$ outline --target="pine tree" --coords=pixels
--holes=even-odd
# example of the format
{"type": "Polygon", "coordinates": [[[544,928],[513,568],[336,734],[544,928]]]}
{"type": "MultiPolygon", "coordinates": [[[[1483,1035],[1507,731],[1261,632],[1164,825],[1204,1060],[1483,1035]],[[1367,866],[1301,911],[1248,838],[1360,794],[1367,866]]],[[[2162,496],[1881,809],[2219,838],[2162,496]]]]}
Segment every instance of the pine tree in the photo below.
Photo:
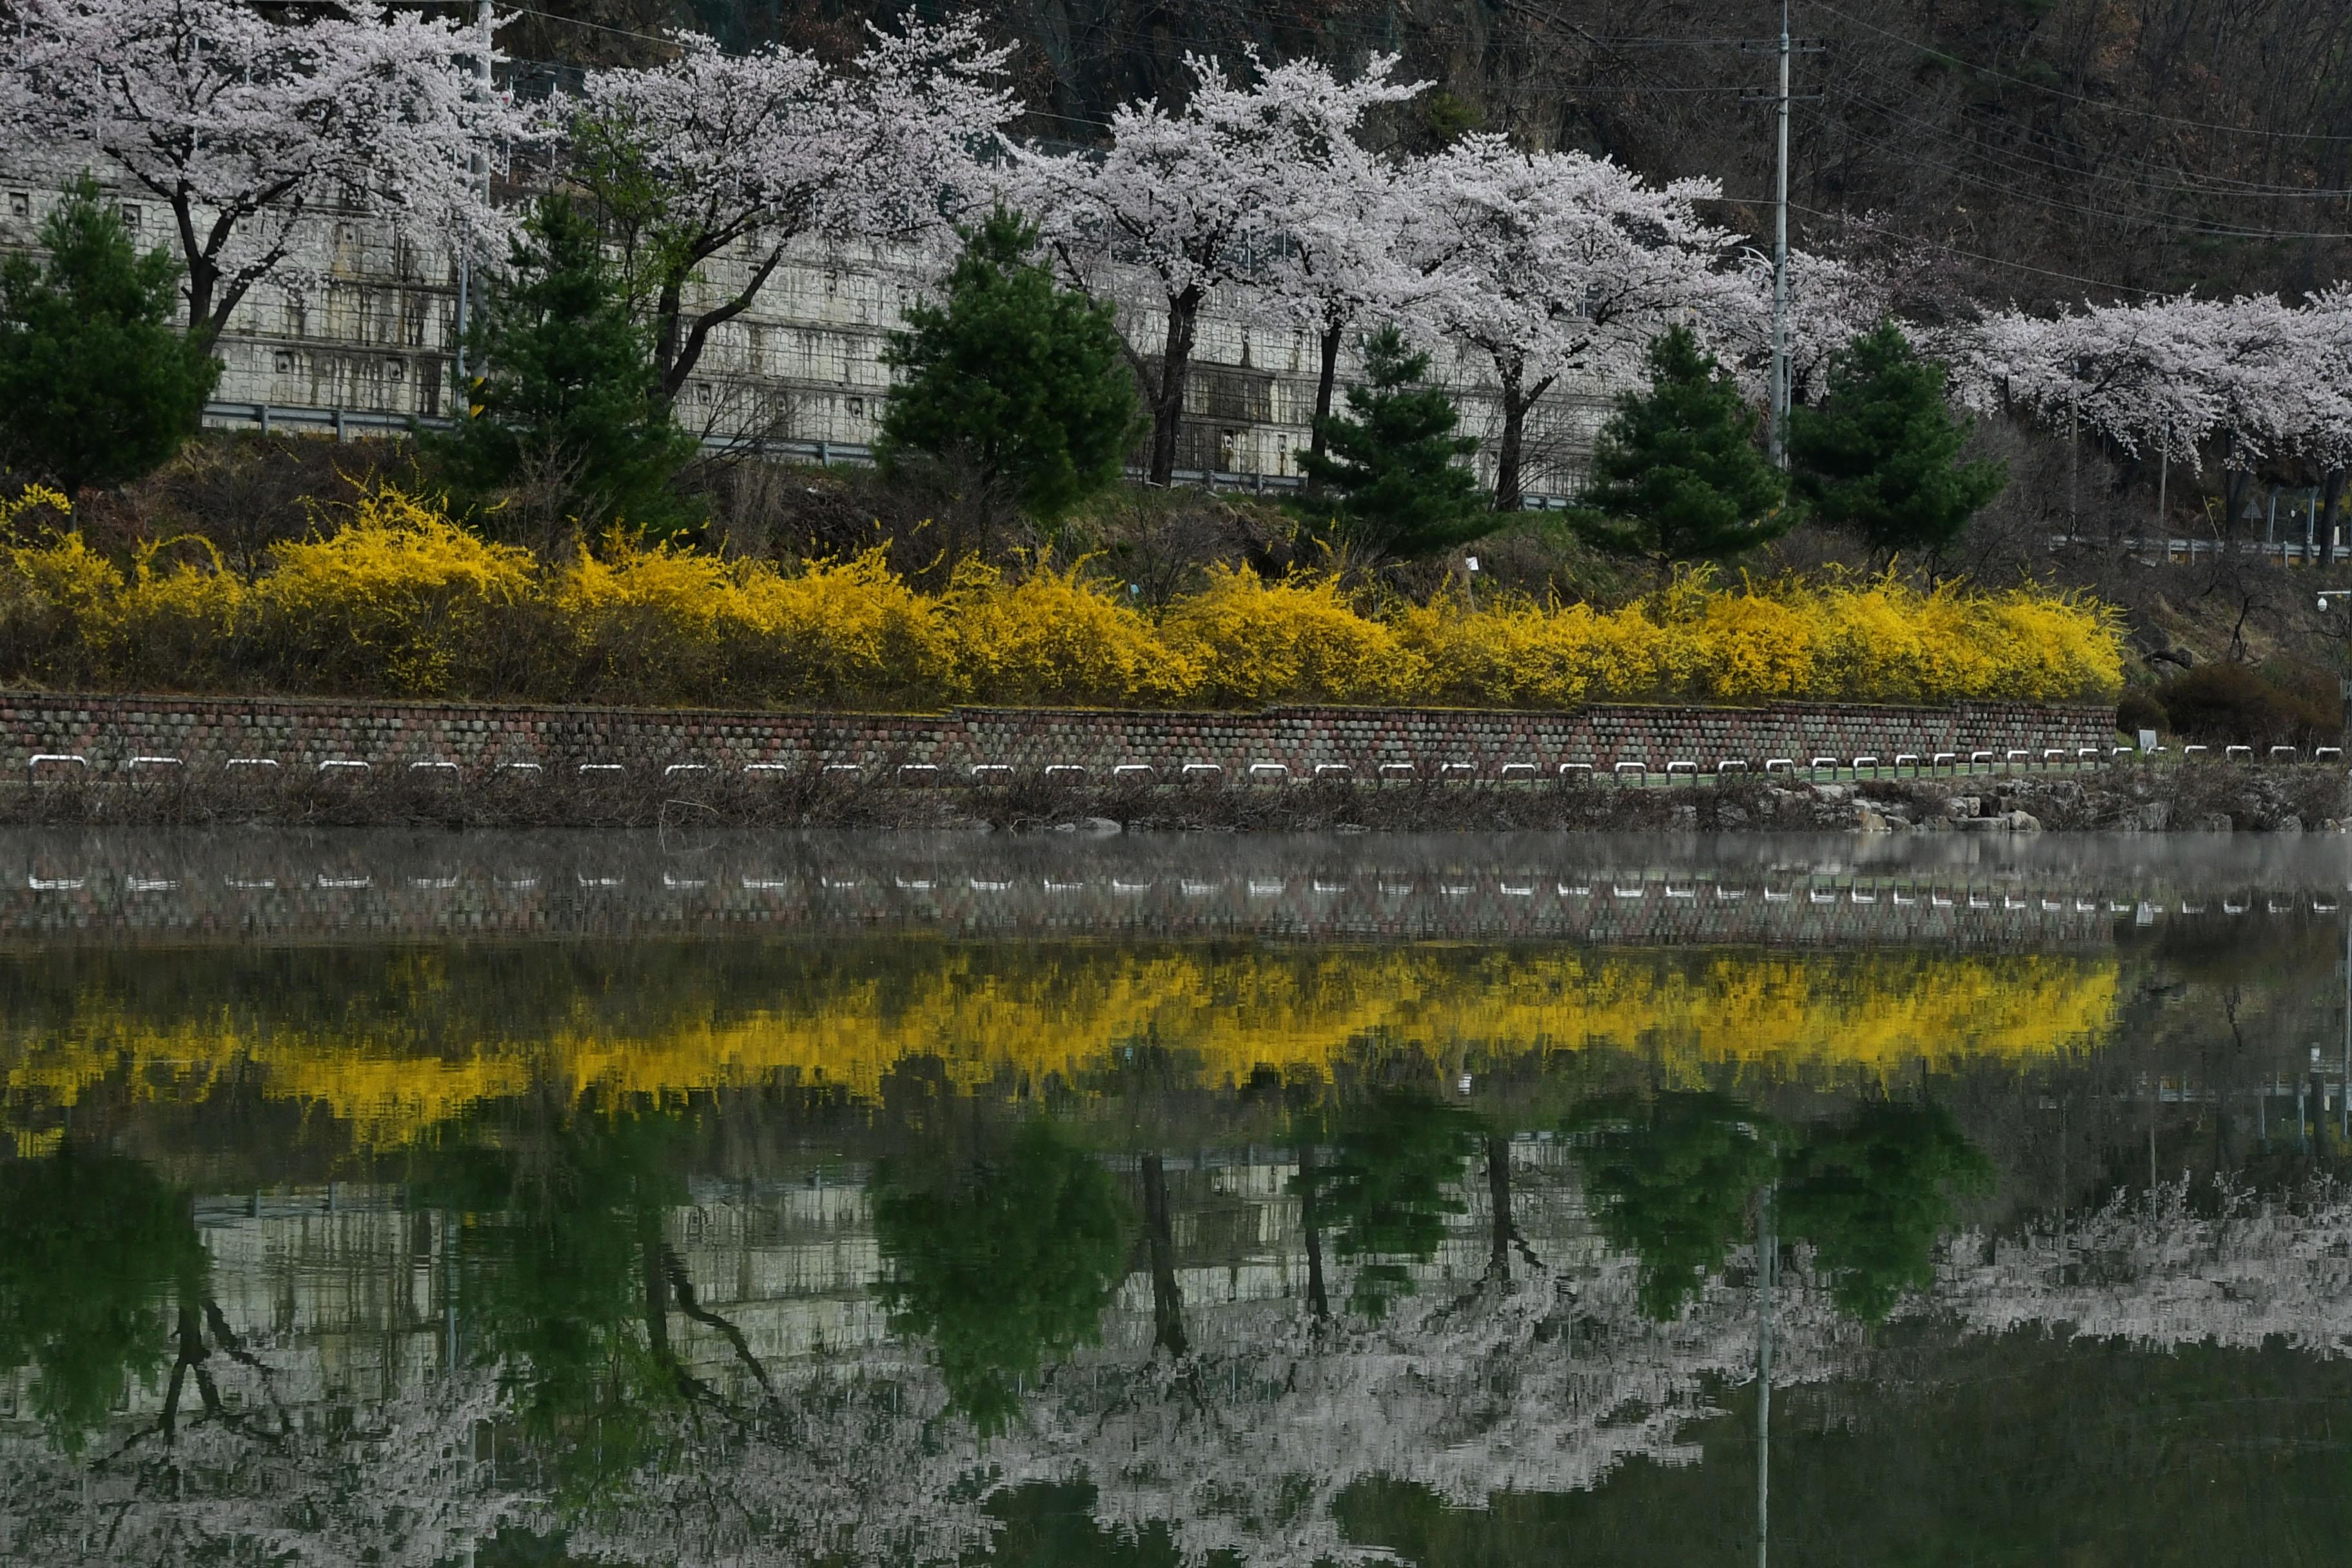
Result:
{"type": "Polygon", "coordinates": [[[1796,492],[1822,523],[1854,534],[1875,552],[1938,549],[1956,539],[1974,513],[1995,497],[2007,482],[2006,466],[1996,460],[1958,461],[1970,427],[1948,406],[1943,367],[1918,356],[1895,322],[1885,319],[1832,357],[1822,405],[1791,411],[1789,449],[1796,492]]]}
{"type": "Polygon", "coordinates": [[[114,486],[152,471],[194,435],[221,369],[205,344],[172,326],[179,268],[163,250],[137,253],[121,218],[104,205],[95,181],[84,174],[46,221],[39,235],[46,262],[12,256],[0,269],[0,460],[55,482],[71,497],[89,486],[114,486]]]}
{"type": "Polygon", "coordinates": [[[1307,477],[1339,498],[1330,513],[1339,534],[1384,553],[1412,560],[1443,552],[1491,532],[1496,521],[1473,470],[1454,461],[1476,451],[1477,440],[1456,434],[1458,413],[1443,389],[1420,385],[1430,366],[1429,355],[1412,350],[1391,324],[1362,340],[1366,381],[1347,390],[1348,416],[1328,416],[1318,425],[1327,450],[1300,457],[1307,477]]]}
{"type": "Polygon", "coordinates": [[[883,417],[877,455],[887,467],[910,452],[971,464],[987,482],[1008,484],[1032,515],[1049,520],[1119,478],[1127,450],[1141,431],[1139,406],[1111,307],[1055,286],[1050,268],[1033,258],[1037,231],[1024,220],[1000,207],[977,227],[964,230],[964,249],[948,278],[943,303],[918,302],[905,311],[906,328],[891,334],[882,358],[906,378],[892,393],[883,417]]]}
{"type": "Polygon", "coordinates": [[[499,527],[507,514],[500,492],[532,485],[553,493],[543,504],[553,518],[589,531],[618,522],[663,537],[692,525],[698,516],[670,483],[697,448],[693,437],[675,424],[657,393],[658,383],[646,333],[631,318],[590,219],[564,197],[542,198],[513,248],[509,277],[492,289],[468,344],[482,378],[452,433],[425,444],[485,526],[499,527]]]}
{"type": "Polygon", "coordinates": [[[1596,443],[1591,483],[1570,521],[1583,538],[1609,554],[1647,560],[1661,572],[1675,563],[1725,559],[1778,537],[1790,525],[1785,478],[1757,447],[1758,417],[1731,379],[1686,328],[1676,326],[1652,342],[1647,357],[1653,384],[1643,393],[1623,395],[1596,443]]]}

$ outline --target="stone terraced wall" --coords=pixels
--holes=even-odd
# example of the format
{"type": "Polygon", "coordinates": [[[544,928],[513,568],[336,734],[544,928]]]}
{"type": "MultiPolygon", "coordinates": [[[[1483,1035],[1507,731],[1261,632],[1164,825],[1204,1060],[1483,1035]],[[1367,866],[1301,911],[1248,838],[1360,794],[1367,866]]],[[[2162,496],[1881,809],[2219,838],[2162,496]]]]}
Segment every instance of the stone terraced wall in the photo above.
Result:
{"type": "Polygon", "coordinates": [[[356,761],[378,769],[444,762],[473,773],[520,762],[551,768],[614,763],[628,768],[851,765],[866,770],[929,765],[943,778],[969,778],[973,768],[1081,767],[1099,780],[1121,766],[1148,765],[1162,782],[1205,763],[1237,780],[1268,763],[1298,779],[1339,765],[1363,778],[1408,763],[1425,777],[1443,769],[1473,778],[1556,774],[1563,763],[1586,763],[1603,772],[1631,763],[1660,773],[1680,762],[1709,773],[1724,760],[1760,768],[1770,760],[1874,757],[1889,765],[1898,754],[2045,752],[2105,752],[2115,740],[2111,707],[1990,703],[1920,708],[1879,705],[1790,705],[1741,709],[1654,705],[1597,706],[1564,712],[1296,707],[1249,712],[1097,711],[967,708],[913,715],[503,707],[442,703],[22,693],[0,694],[0,771],[119,773],[142,757],[208,771],[249,759],[302,770],[356,761]]]}

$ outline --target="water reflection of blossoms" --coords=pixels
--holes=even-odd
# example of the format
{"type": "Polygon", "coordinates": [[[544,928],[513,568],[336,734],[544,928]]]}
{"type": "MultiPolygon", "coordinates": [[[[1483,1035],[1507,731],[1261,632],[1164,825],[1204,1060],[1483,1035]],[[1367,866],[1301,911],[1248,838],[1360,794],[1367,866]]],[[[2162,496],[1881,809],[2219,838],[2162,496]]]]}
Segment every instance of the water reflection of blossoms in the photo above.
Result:
{"type": "Polygon", "coordinates": [[[575,1556],[792,1562],[822,1545],[845,1561],[945,1562],[1071,1536],[1087,1560],[1349,1560],[1348,1500],[1376,1479],[1457,1504],[1595,1486],[1630,1461],[1693,1458],[1693,1432],[1753,1373],[1752,1223],[1766,1192],[1800,1258],[1777,1306],[1777,1385],[1817,1384],[1869,1364],[1863,1322],[1925,1308],[1988,1331],[2050,1321],[2165,1344],[2213,1331],[2223,1300],[2256,1299],[2244,1330],[2332,1348],[2348,1322],[2340,1247],[2352,1205],[2331,1190],[2292,1205],[2240,1194],[2216,1208],[2173,1192],[2013,1236],[1936,1247],[1984,1163],[1933,1103],[1878,1100],[1801,1125],[1723,1094],[1668,1092],[1588,1103],[1539,1140],[1427,1090],[1393,1084],[1293,1097],[1296,1144],[1266,1167],[1224,1166],[1226,1188],[1258,1182],[1280,1288],[1256,1292],[1192,1259],[1212,1173],[1173,1153],[1090,1152],[1090,1128],[1045,1118],[934,1127],[861,1191],[875,1260],[860,1267],[898,1339],[780,1355],[681,1235],[700,1119],[677,1105],[562,1112],[543,1125],[456,1127],[416,1156],[408,1210],[449,1223],[447,1359],[362,1396],[320,1384],[291,1335],[232,1321],[186,1201],[143,1165],[74,1149],[6,1168],[0,1188],[0,1353],[24,1373],[52,1456],[11,1443],[7,1459],[20,1543],[81,1532],[95,1498],[126,1550],[175,1541],[272,1540],[289,1560],[438,1563],[503,1525],[569,1537],[575,1556]],[[125,1382],[149,1391],[133,1414],[112,1410],[125,1382]]]}

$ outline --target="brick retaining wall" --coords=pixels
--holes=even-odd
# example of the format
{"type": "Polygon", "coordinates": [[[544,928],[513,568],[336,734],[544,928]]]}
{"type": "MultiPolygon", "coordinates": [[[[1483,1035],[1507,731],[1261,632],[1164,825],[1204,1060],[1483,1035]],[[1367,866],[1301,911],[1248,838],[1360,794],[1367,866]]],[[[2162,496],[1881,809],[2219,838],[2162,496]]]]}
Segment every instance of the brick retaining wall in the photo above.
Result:
{"type": "Polygon", "coordinates": [[[1192,763],[1213,763],[1238,780],[1255,763],[1279,763],[1297,778],[1334,763],[1370,778],[1384,764],[1409,763],[1424,774],[1465,763],[1482,779],[1520,763],[1550,776],[1565,763],[1641,763],[1657,773],[1680,761],[1711,773],[1718,762],[1854,757],[2022,750],[2038,761],[2046,750],[2106,749],[2114,741],[2112,708],[1970,702],[1940,709],[1875,705],[1790,705],[1741,709],[1649,705],[1595,706],[1567,712],[1297,707],[1246,712],[1092,711],[967,708],[920,715],[504,707],[445,703],[25,693],[0,694],[0,769],[21,776],[37,755],[79,756],[85,763],[46,763],[41,770],[117,773],[136,757],[173,758],[191,769],[215,770],[236,759],[268,759],[287,769],[314,770],[328,761],[362,761],[377,769],[445,761],[470,773],[518,762],[561,768],[604,763],[641,769],[697,763],[730,770],[751,764],[932,764],[945,776],[966,777],[976,764],[1030,771],[1075,764],[1099,780],[1122,764],[1147,763],[1164,780],[1192,763]]]}

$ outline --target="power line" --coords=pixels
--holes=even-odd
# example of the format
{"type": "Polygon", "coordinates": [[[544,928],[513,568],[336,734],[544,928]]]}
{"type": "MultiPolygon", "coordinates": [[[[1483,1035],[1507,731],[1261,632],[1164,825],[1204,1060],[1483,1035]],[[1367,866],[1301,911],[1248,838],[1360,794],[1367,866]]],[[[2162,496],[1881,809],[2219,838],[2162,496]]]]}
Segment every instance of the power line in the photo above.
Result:
{"type": "MultiPolygon", "coordinates": [[[[2054,155],[2045,159],[2030,155],[2030,145],[1997,150],[1971,141],[1969,149],[1989,158],[2007,153],[2019,172],[2042,173],[2122,184],[2167,183],[2182,185],[2199,195],[2291,199],[2352,199],[2352,189],[2322,189],[2228,179],[2213,184],[2214,176],[2195,176],[2181,163],[2156,162],[2125,153],[2104,152],[2101,158],[2147,172],[2137,179],[2096,170],[2070,168],[2054,155]],[[2191,183],[2200,177],[2210,184],[2202,187],[2191,183]]],[[[1934,134],[1959,140],[1962,133],[1950,125],[1906,113],[1883,102],[1852,94],[1845,99],[1934,134]]],[[[1849,58],[1846,68],[1900,92],[1906,85],[1899,79],[1849,58]]]]}
{"type": "Polygon", "coordinates": [[[2146,298],[2161,298],[2163,292],[2028,264],[1961,248],[1944,242],[1923,238],[1872,224],[1846,214],[1811,207],[1791,199],[1790,206],[1811,216],[1833,220],[1875,234],[1998,267],[2092,286],[2146,298]]]}
{"type": "Polygon", "coordinates": [[[2021,200],[2053,210],[2211,237],[2254,240],[2352,240],[2352,231],[2302,231],[2266,229],[2190,219],[2148,208],[2122,210],[2094,206],[2079,201],[2034,194],[1949,163],[1906,153],[1871,138],[1840,121],[1817,116],[1819,123],[1893,161],[1943,172],[1957,179],[2013,200],[2021,200]]]}
{"type": "Polygon", "coordinates": [[[1948,51],[1885,28],[1821,0],[1802,1],[1865,30],[1969,70],[2039,92],[2114,112],[2189,128],[2287,141],[2352,142],[2352,134],[2309,132],[2279,132],[2191,119],[2137,109],[2033,81],[1977,63],[1948,51]]]}

